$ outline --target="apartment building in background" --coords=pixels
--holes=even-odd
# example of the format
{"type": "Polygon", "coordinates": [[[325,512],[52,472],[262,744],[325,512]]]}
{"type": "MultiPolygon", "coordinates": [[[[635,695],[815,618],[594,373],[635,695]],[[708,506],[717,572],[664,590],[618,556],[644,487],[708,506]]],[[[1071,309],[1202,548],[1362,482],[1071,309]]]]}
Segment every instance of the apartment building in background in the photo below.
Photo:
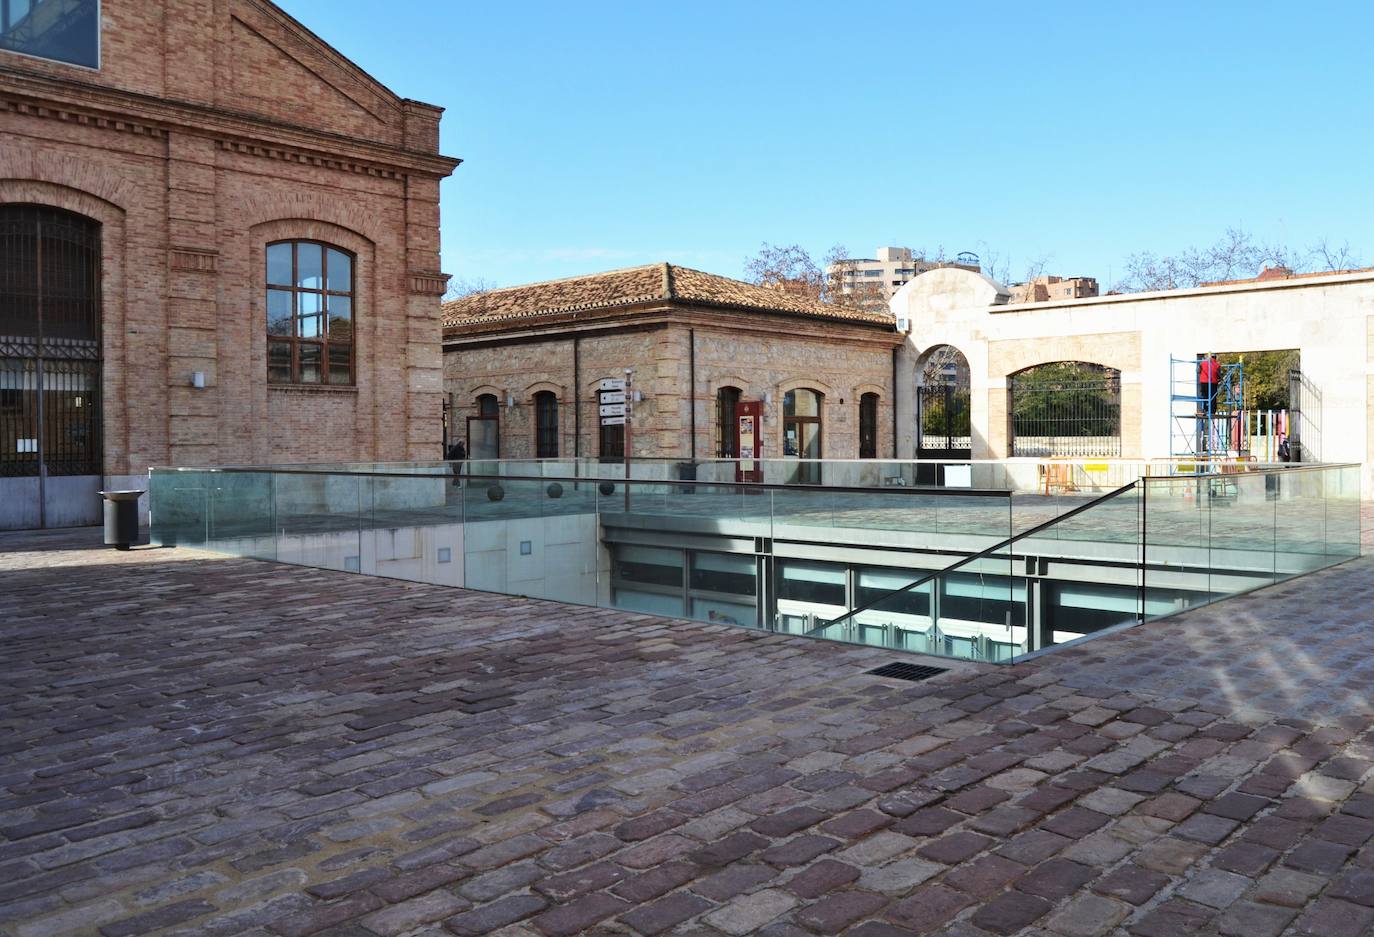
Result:
{"type": "Polygon", "coordinates": [[[894,295],[902,286],[921,273],[944,266],[954,266],[977,272],[980,268],[977,255],[966,252],[960,253],[954,262],[930,260],[916,255],[910,248],[894,247],[881,247],[876,250],[876,258],[846,258],[827,266],[826,275],[832,286],[837,284],[841,293],[848,296],[871,296],[884,303],[894,295]]]}
{"type": "Polygon", "coordinates": [[[1009,286],[1010,303],[1032,303],[1097,297],[1099,293],[1098,281],[1092,277],[1077,277],[1039,276],[1029,281],[1009,286]]]}

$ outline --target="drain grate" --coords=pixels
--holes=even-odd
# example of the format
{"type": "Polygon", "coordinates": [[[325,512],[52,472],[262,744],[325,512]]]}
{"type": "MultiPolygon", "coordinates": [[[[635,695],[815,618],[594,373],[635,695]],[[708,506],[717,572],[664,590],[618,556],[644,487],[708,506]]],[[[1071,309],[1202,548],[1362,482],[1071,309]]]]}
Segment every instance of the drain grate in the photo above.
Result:
{"type": "Polygon", "coordinates": [[[883,677],[889,677],[909,681],[921,681],[940,674],[948,672],[948,668],[944,668],[898,662],[894,662],[869,671],[868,674],[883,677]]]}

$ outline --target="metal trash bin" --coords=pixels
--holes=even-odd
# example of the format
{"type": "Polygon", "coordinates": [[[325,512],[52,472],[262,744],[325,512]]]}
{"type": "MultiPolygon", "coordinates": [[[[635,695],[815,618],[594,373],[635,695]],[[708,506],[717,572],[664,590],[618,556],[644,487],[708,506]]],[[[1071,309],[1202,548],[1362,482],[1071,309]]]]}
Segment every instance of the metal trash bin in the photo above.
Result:
{"type": "Polygon", "coordinates": [[[104,544],[115,546],[119,550],[129,550],[131,545],[140,539],[138,508],[138,500],[145,492],[141,490],[99,491],[104,501],[103,515],[104,523],[104,544]]]}
{"type": "MultiPolygon", "coordinates": [[[[697,480],[697,463],[693,462],[681,462],[677,464],[678,476],[680,480],[687,481],[693,481],[697,480]]],[[[680,494],[693,494],[695,491],[695,485],[684,485],[677,487],[680,494]]]]}

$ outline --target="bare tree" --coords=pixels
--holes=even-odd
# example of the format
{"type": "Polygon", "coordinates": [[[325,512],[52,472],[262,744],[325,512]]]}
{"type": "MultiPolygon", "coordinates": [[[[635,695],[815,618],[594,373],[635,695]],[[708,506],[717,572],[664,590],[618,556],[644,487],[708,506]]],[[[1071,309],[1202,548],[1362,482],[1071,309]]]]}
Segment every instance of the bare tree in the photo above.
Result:
{"type": "Polygon", "coordinates": [[[1043,254],[1032,260],[1026,267],[1022,282],[1030,283],[1039,277],[1046,275],[1046,271],[1053,258],[1053,254],[1043,254]]]}
{"type": "Polygon", "coordinates": [[[823,298],[826,286],[824,274],[809,253],[799,245],[772,245],[765,242],[756,256],[745,260],[745,270],[749,282],[781,290],[791,294],[819,300],[823,298]]]}
{"type": "Polygon", "coordinates": [[[1352,253],[1348,242],[1342,242],[1339,246],[1332,244],[1328,239],[1322,238],[1311,250],[1314,265],[1325,271],[1334,272],[1355,269],[1363,266],[1363,262],[1355,257],[1352,253]]]}
{"type": "Polygon", "coordinates": [[[820,298],[837,306],[873,311],[886,311],[888,307],[888,298],[885,286],[882,281],[854,276],[846,283],[846,277],[857,273],[860,262],[853,258],[846,246],[837,244],[828,251],[822,262],[825,273],[825,288],[820,298]]]}
{"type": "Polygon", "coordinates": [[[480,276],[470,278],[453,278],[449,282],[442,301],[446,302],[487,292],[498,287],[496,283],[480,276]]]}
{"type": "Polygon", "coordinates": [[[1010,278],[1010,255],[995,250],[985,242],[980,241],[977,246],[981,272],[998,283],[1007,283],[1010,278]]]}
{"type": "Polygon", "coordinates": [[[955,384],[962,384],[966,386],[968,382],[967,363],[961,352],[952,345],[940,345],[931,351],[923,366],[921,380],[922,385],[928,387],[945,384],[952,376],[955,384]]]}
{"type": "Polygon", "coordinates": [[[1117,292],[1131,292],[1187,288],[1209,283],[1254,277],[1266,267],[1281,266],[1298,272],[1315,268],[1338,269],[1345,263],[1355,263],[1347,245],[1332,249],[1325,240],[1304,253],[1282,245],[1257,243],[1246,231],[1231,227],[1214,244],[1200,248],[1190,247],[1174,255],[1158,256],[1148,251],[1131,255],[1127,260],[1125,276],[1112,287],[1117,292]]]}

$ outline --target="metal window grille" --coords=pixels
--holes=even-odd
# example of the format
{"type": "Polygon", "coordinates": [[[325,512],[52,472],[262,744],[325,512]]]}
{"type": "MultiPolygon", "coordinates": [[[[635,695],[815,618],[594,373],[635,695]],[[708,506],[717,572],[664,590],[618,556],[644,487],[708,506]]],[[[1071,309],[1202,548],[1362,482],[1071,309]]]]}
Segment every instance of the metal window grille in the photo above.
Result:
{"type": "Polygon", "coordinates": [[[861,395],[859,411],[859,459],[873,459],[877,457],[878,405],[879,399],[877,394],[871,393],[861,395]]]}
{"type": "Polygon", "coordinates": [[[1090,457],[1108,457],[1121,455],[1121,393],[1119,372],[1096,365],[1062,362],[1032,368],[1011,377],[1008,394],[1013,457],[1077,456],[1090,457]]]}
{"type": "Polygon", "coordinates": [[[968,387],[946,383],[918,387],[918,458],[969,458],[971,453],[971,438],[970,391],[968,387]]]}
{"type": "Polygon", "coordinates": [[[556,458],[558,454],[558,404],[556,395],[549,391],[541,391],[535,395],[536,427],[536,454],[538,458],[556,458]]]}
{"type": "Polygon", "coordinates": [[[717,419],[718,429],[717,452],[719,458],[737,458],[737,428],[738,410],[741,394],[739,389],[732,387],[722,387],[717,394],[717,419]]]}
{"type": "Polygon", "coordinates": [[[96,475],[102,472],[100,293],[100,223],[59,209],[33,205],[0,205],[0,476],[96,475]]]}

